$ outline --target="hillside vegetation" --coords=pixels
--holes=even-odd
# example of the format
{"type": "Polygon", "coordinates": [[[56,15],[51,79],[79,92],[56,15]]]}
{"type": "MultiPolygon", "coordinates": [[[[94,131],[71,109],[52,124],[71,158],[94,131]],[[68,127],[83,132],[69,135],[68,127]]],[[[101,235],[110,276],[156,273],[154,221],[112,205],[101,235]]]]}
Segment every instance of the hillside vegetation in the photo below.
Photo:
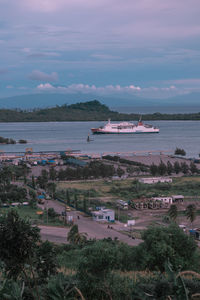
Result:
{"type": "MultiPolygon", "coordinates": [[[[89,101],[89,102],[58,106],[50,108],[40,109],[35,109],[31,111],[22,110],[16,109],[17,110],[1,109],[0,112],[0,122],[37,122],[60,121],[101,121],[106,120],[109,118],[118,121],[123,121],[138,120],[140,114],[128,114],[115,112],[110,110],[107,106],[102,104],[98,100],[89,101]]],[[[143,120],[200,120],[200,112],[196,113],[184,114],[162,114],[157,112],[153,114],[147,114],[143,115],[143,120]]]]}

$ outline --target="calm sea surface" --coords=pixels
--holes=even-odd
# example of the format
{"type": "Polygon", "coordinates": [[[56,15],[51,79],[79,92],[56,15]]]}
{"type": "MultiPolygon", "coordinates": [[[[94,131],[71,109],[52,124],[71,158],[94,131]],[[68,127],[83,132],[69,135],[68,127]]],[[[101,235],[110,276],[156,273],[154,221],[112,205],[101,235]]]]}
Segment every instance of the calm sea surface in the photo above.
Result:
{"type": "Polygon", "coordinates": [[[68,149],[79,150],[83,152],[92,153],[136,151],[170,150],[172,154],[177,146],[185,149],[188,157],[197,157],[200,152],[200,121],[151,121],[146,123],[158,126],[160,129],[160,134],[136,134],[114,135],[90,135],[93,141],[88,143],[87,140],[88,132],[89,134],[92,127],[98,127],[106,123],[104,122],[63,122],[33,123],[0,123],[0,136],[11,138],[17,140],[22,139],[26,139],[29,143],[24,145],[20,144],[12,145],[0,145],[0,150],[10,152],[24,151],[28,147],[33,148],[33,151],[63,151],[68,149]]]}

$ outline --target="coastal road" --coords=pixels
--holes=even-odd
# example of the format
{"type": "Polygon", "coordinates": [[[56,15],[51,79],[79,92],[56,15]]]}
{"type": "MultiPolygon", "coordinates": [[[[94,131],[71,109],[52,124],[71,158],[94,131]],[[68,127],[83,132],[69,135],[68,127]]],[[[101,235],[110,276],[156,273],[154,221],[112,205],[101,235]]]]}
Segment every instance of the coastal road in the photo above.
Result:
{"type": "MultiPolygon", "coordinates": [[[[72,216],[75,224],[77,224],[79,228],[79,232],[83,233],[87,233],[88,238],[94,238],[98,239],[109,238],[109,237],[113,239],[116,238],[121,241],[129,245],[134,246],[138,245],[142,241],[139,239],[133,239],[122,233],[118,231],[123,228],[123,223],[109,224],[112,229],[108,228],[108,224],[102,224],[98,222],[92,220],[92,218],[84,215],[77,211],[71,211],[67,212],[68,216],[72,216]]],[[[43,240],[47,239],[47,240],[58,243],[67,243],[67,235],[70,229],[71,228],[65,227],[57,227],[43,226],[39,226],[41,230],[41,236],[43,240]]],[[[53,208],[58,213],[64,212],[64,206],[60,203],[56,201],[48,200],[48,208],[53,208]]]]}

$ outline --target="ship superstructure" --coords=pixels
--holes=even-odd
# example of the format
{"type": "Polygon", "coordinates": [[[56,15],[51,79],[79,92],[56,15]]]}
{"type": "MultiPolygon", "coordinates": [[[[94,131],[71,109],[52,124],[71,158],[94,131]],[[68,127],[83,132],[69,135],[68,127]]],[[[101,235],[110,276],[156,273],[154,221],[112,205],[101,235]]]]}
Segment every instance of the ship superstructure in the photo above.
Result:
{"type": "Polygon", "coordinates": [[[144,124],[141,120],[135,125],[134,123],[130,122],[111,123],[110,119],[109,119],[107,124],[98,128],[92,128],[91,130],[93,134],[120,134],[125,133],[123,134],[134,133],[159,133],[159,128],[153,126],[148,124],[144,124]]]}

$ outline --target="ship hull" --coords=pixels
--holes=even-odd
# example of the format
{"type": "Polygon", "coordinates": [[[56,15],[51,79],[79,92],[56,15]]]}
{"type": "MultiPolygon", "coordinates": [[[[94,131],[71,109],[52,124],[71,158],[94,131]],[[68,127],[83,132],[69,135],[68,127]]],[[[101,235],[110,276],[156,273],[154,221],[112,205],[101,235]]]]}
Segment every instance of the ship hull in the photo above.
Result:
{"type": "Polygon", "coordinates": [[[148,134],[159,133],[159,131],[148,131],[144,132],[146,131],[142,131],[126,132],[113,132],[103,131],[99,131],[98,129],[91,132],[94,134],[100,134],[98,135],[105,134],[146,134],[144,133],[148,134]]]}

